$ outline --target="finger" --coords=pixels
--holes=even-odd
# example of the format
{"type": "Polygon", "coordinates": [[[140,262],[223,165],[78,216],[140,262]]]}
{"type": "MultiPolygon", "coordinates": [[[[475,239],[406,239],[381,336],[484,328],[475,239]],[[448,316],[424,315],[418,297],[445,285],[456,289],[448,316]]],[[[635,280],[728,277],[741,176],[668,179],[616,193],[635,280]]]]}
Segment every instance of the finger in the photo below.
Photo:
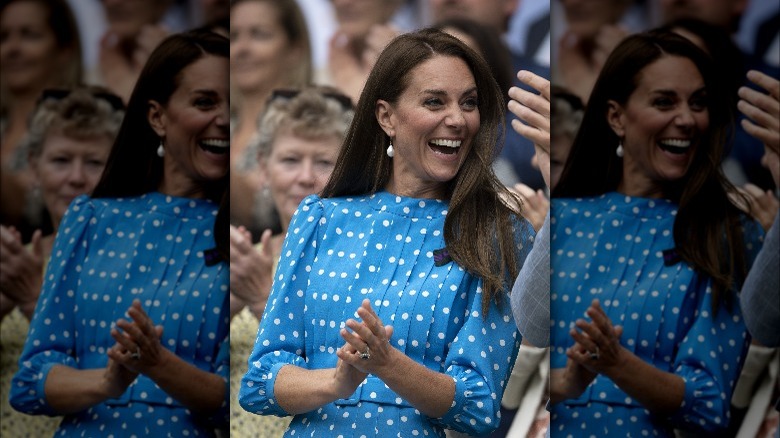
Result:
{"type": "Polygon", "coordinates": [[[535,191],[526,185],[521,183],[518,183],[513,186],[513,188],[516,192],[522,196],[527,199],[533,198],[535,195],[535,191]]]}
{"type": "Polygon", "coordinates": [[[5,227],[0,227],[0,242],[3,246],[3,251],[12,254],[18,254],[22,249],[22,245],[18,241],[14,235],[12,231],[5,227]]]}
{"type": "Polygon", "coordinates": [[[741,119],[741,125],[746,132],[760,141],[769,148],[776,151],[780,149],[780,136],[777,132],[755,124],[748,119],[741,119]]]}
{"type": "Polygon", "coordinates": [[[121,319],[116,322],[117,327],[122,329],[124,331],[124,335],[130,339],[137,347],[143,348],[147,348],[149,345],[149,340],[146,334],[140,329],[136,323],[132,323],[121,319]]]}
{"type": "Polygon", "coordinates": [[[38,258],[43,258],[42,232],[39,228],[32,234],[31,244],[34,255],[38,258]]]}
{"type": "Polygon", "coordinates": [[[543,149],[548,154],[550,139],[549,132],[546,132],[537,128],[526,125],[518,119],[512,119],[511,122],[512,128],[520,135],[526,138],[537,146],[543,149]]]}
{"type": "Polygon", "coordinates": [[[550,99],[550,81],[529,71],[525,70],[520,70],[517,74],[517,78],[522,82],[536,90],[549,101],[550,99]]]}
{"type": "Polygon", "coordinates": [[[591,352],[595,352],[598,347],[591,337],[572,328],[569,333],[572,338],[586,350],[591,352]]]}
{"type": "Polygon", "coordinates": [[[624,330],[622,325],[619,325],[614,327],[614,331],[615,337],[619,339],[622,335],[624,330]]]}
{"type": "Polygon", "coordinates": [[[355,351],[365,351],[368,346],[368,344],[364,339],[357,331],[361,328],[366,329],[365,327],[353,320],[349,320],[346,325],[353,331],[351,332],[345,328],[340,329],[340,334],[345,341],[355,349],[355,351]],[[355,324],[350,324],[350,321],[353,323],[355,324]]]}
{"type": "Polygon", "coordinates": [[[271,239],[272,233],[271,229],[265,229],[261,235],[261,239],[260,240],[262,249],[262,253],[266,256],[270,258],[272,257],[272,250],[271,239]]]}
{"type": "Polygon", "coordinates": [[[381,320],[372,308],[369,300],[365,299],[358,310],[358,314],[363,320],[365,325],[369,327],[373,335],[375,335],[380,341],[384,341],[384,337],[385,333],[383,328],[384,326],[381,320]]]}
{"type": "MultiPolygon", "coordinates": [[[[529,113],[536,114],[540,116],[538,124],[545,124],[549,127],[550,105],[550,101],[541,96],[518,87],[511,87],[508,94],[512,99],[510,103],[513,101],[517,104],[530,110],[529,113]]],[[[516,115],[518,113],[513,110],[516,115]]]]}
{"type": "Polygon", "coordinates": [[[611,334],[613,330],[611,320],[610,320],[601,306],[599,300],[593,300],[590,308],[585,313],[590,317],[603,333],[607,334],[611,334]]]}
{"type": "MultiPolygon", "coordinates": [[[[737,108],[745,115],[758,124],[766,128],[777,128],[780,124],[777,120],[778,114],[780,114],[780,104],[777,102],[773,102],[772,106],[768,105],[767,106],[765,101],[771,101],[771,98],[761,93],[762,98],[752,102],[744,99],[744,98],[737,103],[737,108]]],[[[746,89],[751,93],[755,93],[754,90],[746,89]]]]}
{"type": "Polygon", "coordinates": [[[128,311],[128,313],[145,335],[151,337],[156,334],[154,325],[151,319],[142,307],[140,300],[134,299],[132,304],[128,311]]]}
{"type": "MultiPolygon", "coordinates": [[[[135,351],[140,347],[132,339],[128,337],[126,333],[122,333],[114,327],[110,332],[111,335],[114,340],[128,351],[135,351]]],[[[119,325],[119,322],[116,323],[119,325]]]]}
{"type": "MultiPolygon", "coordinates": [[[[588,322],[582,319],[578,319],[575,323],[575,326],[579,328],[583,333],[587,334],[590,343],[587,345],[589,351],[593,351],[595,346],[602,345],[606,345],[608,341],[604,332],[592,322],[588,322]]],[[[586,346],[584,343],[583,346],[586,346]]],[[[578,343],[579,339],[577,339],[578,343]]]]}
{"type": "Polygon", "coordinates": [[[755,70],[750,70],[746,75],[749,80],[760,87],[768,91],[776,100],[780,100],[780,81],[759,71],[755,70]]]}
{"type": "Polygon", "coordinates": [[[742,188],[743,190],[751,195],[755,198],[759,198],[763,197],[765,193],[762,189],[755,185],[751,183],[746,183],[742,188]]]}

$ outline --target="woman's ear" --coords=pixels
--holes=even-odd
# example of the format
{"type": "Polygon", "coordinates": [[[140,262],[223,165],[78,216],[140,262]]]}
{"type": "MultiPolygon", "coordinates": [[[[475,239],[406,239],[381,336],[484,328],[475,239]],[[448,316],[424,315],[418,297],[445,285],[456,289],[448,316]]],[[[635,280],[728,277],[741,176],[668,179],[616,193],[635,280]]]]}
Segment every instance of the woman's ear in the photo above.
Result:
{"type": "Polygon", "coordinates": [[[165,137],[166,131],[166,122],[165,111],[164,107],[154,100],[150,100],[149,103],[148,113],[147,115],[148,121],[151,127],[160,138],[165,137]]]}
{"type": "Polygon", "coordinates": [[[395,135],[395,123],[396,123],[392,106],[389,102],[379,99],[377,102],[375,109],[375,115],[380,126],[389,138],[393,138],[395,135]]]}
{"type": "Polygon", "coordinates": [[[606,115],[608,124],[609,124],[613,131],[618,137],[622,138],[625,136],[624,119],[624,112],[623,108],[620,104],[613,100],[608,101],[607,115],[606,115]]]}

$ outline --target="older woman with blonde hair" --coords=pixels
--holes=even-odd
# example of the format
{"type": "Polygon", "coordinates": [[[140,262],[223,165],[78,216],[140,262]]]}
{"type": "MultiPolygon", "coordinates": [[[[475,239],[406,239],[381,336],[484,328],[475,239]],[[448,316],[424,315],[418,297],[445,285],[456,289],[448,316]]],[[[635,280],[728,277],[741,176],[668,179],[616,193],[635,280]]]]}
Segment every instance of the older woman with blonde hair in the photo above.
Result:
{"type": "Polygon", "coordinates": [[[306,196],[320,192],[329,178],[354,112],[350,98],[329,87],[309,87],[301,89],[283,89],[275,90],[259,123],[257,141],[248,147],[256,157],[264,182],[261,191],[267,195],[263,207],[271,207],[281,226],[279,230],[266,229],[257,245],[253,247],[251,233],[242,227],[231,227],[231,312],[234,316],[231,323],[231,432],[235,434],[254,434],[259,430],[281,434],[289,422],[289,418],[281,419],[251,415],[236,404],[241,377],[247,372],[247,358],[252,349],[259,324],[270,292],[273,274],[282,249],[282,243],[295,210],[306,196]]]}
{"type": "Polygon", "coordinates": [[[53,89],[45,91],[32,115],[29,132],[20,146],[27,154],[35,185],[39,190],[50,222],[45,233],[40,230],[34,231],[31,244],[24,246],[19,232],[13,227],[0,226],[0,310],[2,341],[0,351],[2,399],[0,406],[3,436],[51,436],[60,420],[23,415],[12,410],[8,402],[11,378],[17,369],[17,362],[29,328],[29,321],[35,308],[43,281],[45,264],[49,259],[56,232],[70,202],[79,195],[91,193],[100,177],[124,115],[124,106],[120,98],[99,87],[79,87],[74,89],[53,89]]]}

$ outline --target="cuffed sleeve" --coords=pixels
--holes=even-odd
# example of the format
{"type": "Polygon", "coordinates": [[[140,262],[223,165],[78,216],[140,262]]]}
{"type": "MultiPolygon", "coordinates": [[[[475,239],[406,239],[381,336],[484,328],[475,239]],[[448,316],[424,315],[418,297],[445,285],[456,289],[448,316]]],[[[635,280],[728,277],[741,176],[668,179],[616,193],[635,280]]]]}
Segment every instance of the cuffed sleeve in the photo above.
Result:
{"type": "MultiPolygon", "coordinates": [[[[731,397],[742,368],[749,344],[745,323],[735,290],[728,291],[731,295],[731,306],[721,304],[717,313],[713,312],[711,288],[708,286],[696,299],[695,320],[680,345],[674,363],[674,372],[685,381],[685,393],[683,402],[680,408],[671,418],[672,422],[685,429],[711,432],[723,430],[728,424],[731,397]]],[[[748,262],[752,262],[761,247],[763,233],[753,220],[747,220],[743,229],[748,262]]]]}
{"type": "Polygon", "coordinates": [[[446,361],[446,374],[452,377],[455,384],[455,394],[452,406],[443,417],[431,420],[434,424],[472,435],[483,435],[494,431],[500,424],[500,404],[511,369],[514,364],[520,343],[520,338],[508,305],[498,306],[493,302],[486,319],[482,318],[482,293],[480,287],[467,309],[466,321],[451,345],[446,361]]]}
{"type": "Polygon", "coordinates": [[[53,416],[57,414],[47,401],[44,389],[48,373],[54,365],[62,365],[78,369],[78,364],[75,358],[75,325],[74,320],[77,307],[75,302],[81,266],[85,259],[88,239],[84,237],[90,224],[94,219],[94,211],[86,196],[82,196],[73,201],[62,220],[52,251],[52,256],[47,268],[41,295],[34,314],[24,348],[19,360],[19,369],[12,379],[10,402],[14,409],[30,415],[46,415],[53,416]]]}
{"type": "Polygon", "coordinates": [[[286,365],[292,365],[307,368],[305,356],[304,335],[305,330],[303,319],[292,314],[304,315],[306,291],[312,264],[317,254],[318,231],[322,220],[324,221],[322,204],[318,196],[309,196],[301,204],[291,220],[265,311],[262,318],[253,350],[248,361],[248,371],[242,380],[239,395],[239,404],[247,411],[258,414],[284,416],[290,415],[279,406],[274,394],[274,387],[279,369],[286,365]]]}

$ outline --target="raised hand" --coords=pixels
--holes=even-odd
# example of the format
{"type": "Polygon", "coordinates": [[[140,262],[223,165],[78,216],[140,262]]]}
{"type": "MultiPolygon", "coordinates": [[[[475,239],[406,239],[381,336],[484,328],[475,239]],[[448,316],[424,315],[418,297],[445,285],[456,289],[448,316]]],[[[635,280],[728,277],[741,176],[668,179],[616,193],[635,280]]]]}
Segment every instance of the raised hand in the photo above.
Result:
{"type": "Polygon", "coordinates": [[[607,374],[610,370],[621,366],[624,361],[627,351],[621,346],[619,341],[623,331],[622,326],[614,326],[600,305],[599,301],[595,299],[585,313],[591,318],[591,322],[580,318],[574,323],[581,331],[574,329],[570,330],[570,335],[576,341],[575,347],[570,349],[567,356],[593,373],[607,374]]]}
{"type": "Polygon", "coordinates": [[[550,182],[550,81],[528,71],[520,70],[517,75],[518,79],[540,93],[536,94],[517,87],[510,88],[509,95],[511,99],[507,108],[518,118],[511,121],[512,128],[519,134],[530,140],[534,145],[540,170],[548,187],[550,182]]]}
{"type": "Polygon", "coordinates": [[[347,357],[354,356],[358,353],[351,344],[345,343],[337,352],[339,359],[336,366],[334,376],[336,391],[339,398],[347,398],[351,396],[367,376],[367,373],[359,370],[342,359],[342,356],[347,357]]]}
{"type": "Polygon", "coordinates": [[[121,319],[117,320],[116,327],[111,330],[111,335],[122,348],[109,353],[109,357],[135,373],[147,374],[161,364],[165,353],[160,341],[162,334],[162,326],[155,326],[152,321],[143,309],[139,300],[135,299],[128,310],[128,314],[131,318],[132,322],[121,319]]]}
{"type": "Polygon", "coordinates": [[[106,394],[113,398],[121,396],[137,377],[138,373],[122,365],[122,360],[132,360],[130,352],[121,344],[117,342],[115,345],[110,348],[107,352],[109,359],[103,376],[106,394]]]}
{"type": "Polygon", "coordinates": [[[274,260],[271,239],[271,229],[265,230],[261,236],[261,249],[259,253],[252,244],[251,235],[244,227],[235,227],[230,225],[230,284],[231,294],[248,305],[259,319],[261,316],[270,292],[273,276],[273,264],[274,260]]]}
{"type": "Polygon", "coordinates": [[[385,326],[372,308],[369,300],[365,298],[357,311],[358,316],[362,319],[362,323],[352,319],[347,320],[346,325],[352,331],[342,328],[340,334],[351,348],[347,349],[342,348],[337,352],[338,358],[365,373],[374,373],[391,362],[390,357],[395,350],[389,343],[393,330],[392,326],[385,326]]]}
{"type": "Polygon", "coordinates": [[[738,108],[749,119],[743,119],[741,123],[745,131],[762,142],[769,149],[780,154],[780,81],[759,71],[752,70],[747,73],[747,78],[756,85],[766,90],[768,94],[746,87],[741,87],[738,92],[739,97],[738,108]]]}
{"type": "Polygon", "coordinates": [[[548,210],[550,203],[541,189],[536,191],[521,183],[514,185],[510,190],[519,196],[523,202],[523,208],[521,213],[532,225],[537,233],[542,226],[548,210]]]}
{"type": "Polygon", "coordinates": [[[29,319],[32,315],[41,289],[43,277],[43,248],[41,230],[36,230],[32,237],[32,251],[28,251],[22,243],[21,236],[17,230],[12,227],[0,226],[0,289],[5,296],[15,302],[29,319]]]}

